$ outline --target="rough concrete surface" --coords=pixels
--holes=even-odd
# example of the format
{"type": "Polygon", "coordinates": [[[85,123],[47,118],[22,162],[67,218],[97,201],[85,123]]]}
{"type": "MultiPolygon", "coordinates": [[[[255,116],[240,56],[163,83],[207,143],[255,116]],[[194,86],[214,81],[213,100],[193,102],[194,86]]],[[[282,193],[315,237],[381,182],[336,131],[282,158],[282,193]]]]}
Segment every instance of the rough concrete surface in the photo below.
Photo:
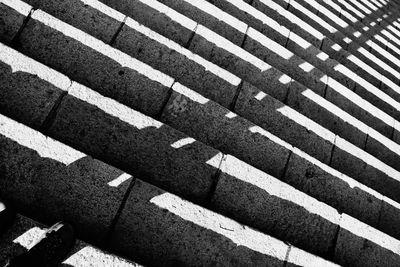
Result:
{"type": "Polygon", "coordinates": [[[20,48],[25,54],[67,75],[73,79],[100,92],[147,114],[153,115],[158,114],[167,97],[168,88],[173,84],[173,79],[153,69],[149,66],[131,57],[72,27],[39,10],[38,9],[32,16],[21,35],[20,40],[20,48]]]}
{"type": "MultiPolygon", "coordinates": [[[[8,257],[14,257],[24,252],[35,244],[46,230],[45,226],[37,222],[31,220],[21,215],[17,215],[13,225],[5,234],[1,236],[0,241],[2,245],[0,249],[0,264],[4,265],[8,257]]],[[[80,240],[77,240],[76,244],[65,260],[60,266],[69,267],[75,266],[78,267],[106,267],[110,266],[133,267],[139,267],[140,265],[133,262],[130,262],[117,256],[107,253],[80,240]]]]}
{"type": "Polygon", "coordinates": [[[126,23],[119,34],[115,42],[115,47],[142,61],[172,77],[177,81],[187,86],[203,95],[216,101],[227,108],[232,102],[240,79],[232,74],[205,60],[174,42],[162,36],[130,19],[127,19],[126,23]]]}
{"type": "Polygon", "coordinates": [[[65,76],[37,62],[0,43],[0,79],[2,83],[0,90],[0,112],[5,115],[9,116],[34,128],[39,128],[47,118],[50,112],[62,94],[65,94],[72,82],[65,76]]]}
{"type": "Polygon", "coordinates": [[[129,183],[124,183],[117,187],[113,187],[107,184],[120,176],[123,172],[77,151],[12,120],[1,116],[1,141],[2,145],[1,162],[1,196],[12,201],[23,213],[52,225],[58,220],[67,220],[75,223],[79,234],[95,242],[100,241],[105,235],[119,207],[121,201],[129,183]]]}
{"type": "Polygon", "coordinates": [[[397,240],[363,223],[358,221],[351,217],[343,213],[340,223],[340,228],[335,250],[335,261],[342,265],[349,266],[396,266],[400,264],[400,242],[397,240]]]}
{"type": "Polygon", "coordinates": [[[159,186],[195,201],[203,201],[206,197],[217,169],[208,163],[214,161],[219,162],[222,156],[220,152],[195,140],[182,146],[173,145],[187,139],[187,136],[176,130],[99,94],[81,85],[74,84],[70,94],[63,99],[54,122],[49,131],[50,135],[93,156],[120,168],[125,171],[133,173],[139,177],[144,177],[159,186]]]}
{"type": "Polygon", "coordinates": [[[298,147],[309,154],[326,163],[329,161],[334,139],[332,134],[318,127],[309,120],[282,103],[267,95],[251,85],[244,83],[236,104],[235,112],[244,117],[294,146],[298,147]],[[319,133],[313,132],[311,129],[319,133]]]}
{"type": "Polygon", "coordinates": [[[4,43],[10,43],[16,35],[23,24],[24,20],[28,15],[31,9],[32,8],[23,1],[15,0],[3,0],[0,4],[0,40],[4,43]]]}
{"type": "Polygon", "coordinates": [[[198,23],[217,33],[226,38],[237,45],[241,46],[246,32],[247,26],[246,24],[204,0],[160,0],[160,2],[170,7],[180,13],[192,19],[198,23]]]}
{"type": "Polygon", "coordinates": [[[125,17],[124,15],[95,0],[72,0],[68,1],[56,0],[27,0],[25,1],[33,6],[33,7],[38,8],[71,25],[82,30],[106,43],[109,43],[118,29],[125,17]]]}
{"type": "Polygon", "coordinates": [[[332,160],[330,166],[336,169],[379,192],[399,202],[400,198],[398,192],[400,185],[400,176],[399,172],[362,150],[352,145],[345,140],[339,137],[337,137],[335,141],[335,147],[332,154],[332,160]]]}
{"type": "Polygon", "coordinates": [[[232,154],[241,159],[277,177],[282,176],[289,153],[288,144],[257,126],[247,120],[209,100],[202,97],[189,89],[175,83],[173,92],[160,119],[167,124],[201,141],[210,146],[222,151],[223,153],[232,154]]]}
{"type": "Polygon", "coordinates": [[[220,215],[186,201],[174,195],[159,189],[137,179],[120,217],[112,234],[111,247],[120,250],[124,255],[136,257],[148,265],[178,266],[202,266],[207,265],[230,266],[283,266],[288,246],[282,242],[263,234],[220,215]]]}
{"type": "Polygon", "coordinates": [[[178,43],[183,46],[187,45],[194,30],[197,24],[197,23],[192,20],[155,0],[100,0],[105,4],[119,11],[164,36],[178,43]]]}
{"type": "Polygon", "coordinates": [[[198,54],[206,59],[231,72],[246,81],[256,86],[265,92],[283,101],[285,97],[287,89],[287,85],[290,81],[290,77],[289,77],[253,55],[218,35],[207,29],[199,26],[189,48],[193,52],[198,54]]]}
{"type": "Polygon", "coordinates": [[[229,217],[256,228],[281,240],[286,241],[310,252],[326,256],[335,236],[335,232],[339,219],[339,215],[336,210],[325,204],[316,200],[286,184],[247,164],[229,155],[222,163],[221,170],[221,174],[214,194],[212,200],[212,205],[213,209],[229,217]]]}
{"type": "Polygon", "coordinates": [[[382,196],[359,183],[349,177],[347,177],[326,165],[314,159],[310,156],[301,151],[294,149],[288,164],[285,176],[282,180],[303,192],[335,208],[341,212],[345,212],[372,226],[377,226],[378,222],[382,196]]]}
{"type": "Polygon", "coordinates": [[[399,203],[392,200],[390,198],[384,197],[382,202],[382,206],[379,224],[379,229],[380,229],[384,232],[397,239],[400,239],[400,205],[399,203]]]}

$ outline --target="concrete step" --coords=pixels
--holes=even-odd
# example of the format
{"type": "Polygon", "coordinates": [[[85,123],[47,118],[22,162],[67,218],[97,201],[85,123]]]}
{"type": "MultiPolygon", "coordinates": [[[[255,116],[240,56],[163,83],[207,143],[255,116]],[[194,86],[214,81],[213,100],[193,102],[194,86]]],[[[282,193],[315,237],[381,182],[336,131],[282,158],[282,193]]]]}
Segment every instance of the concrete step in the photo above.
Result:
{"type": "MultiPolygon", "coordinates": [[[[5,234],[0,237],[0,263],[3,267],[7,260],[7,259],[19,255],[32,247],[46,230],[46,226],[22,215],[18,214],[12,227],[5,234]]],[[[88,244],[84,241],[78,240],[70,253],[62,264],[62,266],[86,267],[93,266],[105,267],[108,266],[135,267],[139,267],[140,265],[104,251],[98,248],[88,244]]]]}
{"type": "MultiPolygon", "coordinates": [[[[103,244],[106,248],[140,262],[163,265],[162,261],[170,264],[178,262],[187,264],[194,263],[201,265],[208,262],[231,264],[247,263],[253,265],[257,265],[271,261],[282,266],[289,253],[289,246],[277,240],[208,210],[184,200],[174,195],[151,185],[126,174],[119,174],[117,169],[83,154],[38,132],[1,115],[1,142],[6,151],[13,151],[1,155],[2,169],[6,170],[2,175],[0,194],[15,205],[18,211],[50,223],[60,219],[71,221],[76,227],[79,236],[97,243],[103,244]],[[112,198],[118,191],[124,194],[123,198],[112,198]]],[[[308,230],[292,228],[284,234],[290,239],[307,235],[307,231],[314,229],[319,241],[330,237],[324,235],[330,224],[309,211],[299,211],[317,219],[320,229],[313,226],[308,230]]],[[[306,257],[299,260],[330,264],[295,248],[294,263],[297,255],[303,253],[306,257]]],[[[308,197],[307,203],[325,207],[324,213],[336,216],[335,223],[339,220],[333,209],[308,197]]],[[[277,182],[296,195],[301,193],[270,177],[271,182],[277,182]]],[[[214,199],[212,204],[225,206],[221,201],[214,199]]],[[[236,178],[225,177],[224,181],[228,183],[236,178]]],[[[291,205],[306,204],[294,201],[291,205]]],[[[220,164],[211,160],[208,164],[220,164]]],[[[332,227],[330,236],[336,228],[332,227]]],[[[280,198],[271,196],[271,200],[280,198]]],[[[224,170],[231,169],[225,165],[224,170]]],[[[301,244],[297,239],[293,242],[301,244]]],[[[220,190],[214,192],[216,196],[220,190]]]]}
{"type": "MultiPolygon", "coordinates": [[[[210,75],[195,92],[181,84],[177,79],[179,71],[172,75],[167,71],[163,60],[147,65],[145,59],[135,59],[105,44],[103,40],[122,50],[129,50],[129,39],[121,37],[128,26],[131,33],[153,35],[153,40],[161,43],[158,35],[136,23],[122,14],[102,5],[92,23],[82,27],[87,31],[93,31],[94,38],[40,11],[32,11],[24,5],[13,2],[21,11],[9,17],[20,27],[4,27],[3,41],[57,70],[51,70],[3,45],[5,66],[3,79],[7,84],[0,112],[41,131],[44,135],[1,115],[2,142],[10,153],[2,153],[5,186],[0,190],[28,214],[49,220],[66,214],[83,224],[81,233],[103,245],[102,240],[109,240],[109,249],[141,263],[153,265],[184,265],[210,263],[232,265],[276,264],[281,265],[326,265],[331,263],[281,242],[277,238],[342,265],[397,265],[399,261],[398,225],[400,205],[389,198],[397,199],[399,173],[376,158],[231,73],[188,51],[203,28],[197,20],[186,39],[178,33],[174,37],[181,44],[169,42],[168,53],[177,52],[183,63],[206,69],[210,75]],[[109,201],[118,203],[103,222],[94,221],[95,214],[81,215],[81,207],[93,205],[93,200],[82,197],[78,208],[69,207],[57,213],[52,202],[71,188],[75,195],[82,194],[84,181],[74,185],[68,184],[63,164],[69,166],[83,157],[95,161],[76,149],[127,172],[108,183],[108,187],[119,187],[114,198],[105,197],[105,207],[109,201]],[[303,144],[293,136],[325,142],[331,149],[313,151],[311,142],[303,144]],[[35,209],[46,206],[48,216],[29,208],[37,195],[41,196],[35,209]],[[223,81],[225,92],[204,90],[207,82],[217,89],[216,81],[223,81]],[[96,235],[89,226],[91,222],[103,225],[101,233],[96,235]],[[53,177],[59,168],[59,179],[39,181],[38,176],[53,177]],[[328,156],[326,162],[334,169],[317,160],[324,152],[328,156]],[[95,22],[97,17],[109,31],[101,31],[95,22]],[[365,186],[335,170],[341,170],[369,186],[365,186]],[[294,148],[292,144],[298,145],[312,156],[294,148]],[[73,148],[46,137],[47,134],[73,148]],[[45,158],[54,160],[53,164],[42,162],[45,158]],[[259,148],[263,153],[252,155],[259,148]],[[19,75],[10,75],[9,69],[19,75]],[[269,152],[274,156],[265,159],[269,152]]],[[[367,150],[375,151],[380,136],[365,125],[367,150]]],[[[167,12],[156,17],[163,19],[172,15],[183,22],[183,16],[154,1],[154,5],[167,12]]],[[[74,12],[83,22],[92,13],[93,1],[84,4],[85,12],[74,12]]],[[[294,99],[292,93],[298,84],[290,80],[285,99],[294,99]]],[[[221,58],[243,56],[241,48],[237,45],[232,55],[221,53],[221,58]]],[[[81,177],[101,169],[97,162],[92,170],[82,166],[81,177]]],[[[239,38],[248,36],[249,28],[234,27],[239,38]]],[[[147,20],[158,12],[148,11],[140,19],[147,20]]],[[[378,156],[386,161],[390,158],[390,149],[378,156]]],[[[225,45],[220,36],[213,35],[218,46],[225,45]]],[[[265,62],[255,60],[251,63],[270,68],[265,62]]],[[[97,184],[100,195],[107,191],[101,184],[97,184]]],[[[187,75],[186,82],[192,85],[194,76],[187,75]]],[[[179,24],[171,24],[170,33],[179,28],[179,24]]],[[[60,198],[64,206],[69,198],[65,196],[60,198]]],[[[384,148],[393,145],[385,138],[384,148]]],[[[231,42],[221,51],[230,51],[231,42]]],[[[235,32],[226,26],[225,32],[235,32]]],[[[307,105],[301,104],[307,115],[307,105]]],[[[225,22],[234,18],[226,15],[225,22]]],[[[11,12],[6,6],[2,12],[11,12]]]]}
{"type": "MultiPolygon", "coordinates": [[[[179,82],[194,89],[201,94],[214,100],[226,107],[230,106],[237,88],[240,83],[240,79],[209,62],[203,60],[177,44],[169,41],[153,32],[149,29],[141,26],[131,19],[127,19],[119,34],[115,40],[115,47],[164,72],[176,79],[179,82]],[[154,53],[155,48],[165,55],[161,58],[154,53]],[[187,71],[190,65],[191,71],[187,71]],[[222,88],[225,84],[226,89],[222,88]]],[[[359,147],[364,148],[366,141],[366,134],[373,136],[375,140],[384,140],[376,142],[380,148],[371,149],[367,151],[384,159],[382,160],[395,168],[399,167],[394,162],[399,153],[395,153],[397,145],[361,123],[362,131],[356,128],[345,121],[339,119],[339,117],[346,117],[346,114],[338,116],[341,110],[335,110],[336,116],[329,112],[324,112],[318,105],[314,108],[310,108],[311,103],[304,105],[307,101],[299,101],[299,90],[301,85],[293,82],[291,92],[288,98],[288,104],[312,118],[335,133],[339,133],[343,137],[359,147]],[[385,141],[392,145],[382,144],[381,143],[385,141]],[[300,103],[304,107],[297,107],[300,103]],[[315,108],[320,112],[314,112],[315,108]],[[386,154],[386,158],[381,156],[386,154]]],[[[285,89],[280,92],[274,88],[274,94],[279,98],[281,93],[283,99],[286,95],[285,89]]],[[[348,116],[351,124],[360,124],[357,120],[348,116]]],[[[87,31],[92,33],[101,32],[100,29],[88,29],[87,31]]],[[[83,2],[79,1],[73,6],[78,7],[80,2],[83,10],[83,2]]],[[[322,85],[319,91],[321,95],[325,85],[322,85]]],[[[83,23],[78,21],[86,27],[91,23],[83,23]]],[[[60,5],[50,6],[56,8],[60,9],[60,5]]],[[[54,14],[62,13],[51,10],[50,10],[54,14]]],[[[71,20],[71,23],[76,23],[76,20],[71,20]]]]}
{"type": "MultiPolygon", "coordinates": [[[[290,145],[275,137],[261,128],[240,118],[234,121],[229,116],[236,115],[227,110],[183,87],[176,84],[173,88],[174,92],[167,105],[161,117],[163,121],[209,145],[221,150],[225,153],[230,153],[269,173],[277,177],[282,177],[286,162],[288,161],[288,155],[292,149],[290,145]],[[216,129],[209,126],[205,128],[206,132],[200,130],[208,121],[220,121],[214,125],[219,129],[226,129],[226,131],[215,135],[216,129]],[[252,150],[258,147],[261,148],[259,157],[252,155],[252,150]],[[254,144],[247,140],[254,140],[254,136],[258,136],[258,142],[254,144]],[[209,103],[208,107],[202,107],[207,101],[209,103]],[[227,119],[231,126],[220,127],[227,124],[227,119]],[[231,147],[232,143],[238,144],[237,147],[231,147]],[[272,159],[269,151],[274,151],[272,159]],[[203,121],[197,122],[200,117],[203,121]],[[210,117],[203,115],[208,113],[210,117]],[[196,118],[196,122],[192,120],[196,118]]],[[[331,197],[323,197],[327,193],[323,193],[319,189],[308,193],[322,201],[326,202],[341,210],[346,210],[347,205],[349,212],[364,221],[376,223],[377,216],[363,216],[359,208],[353,208],[359,204],[348,206],[346,199],[338,199],[334,196],[332,201],[331,197]]],[[[70,90],[82,100],[86,100],[87,97],[82,97],[82,93],[89,92],[91,90],[81,89],[79,85],[75,85],[71,87],[78,88],[70,90]]],[[[19,58],[17,61],[20,66],[24,59],[15,52],[9,58],[19,58]]],[[[39,66],[34,67],[27,65],[23,69],[41,69],[39,66]]],[[[351,190],[342,188],[341,191],[346,190],[350,196],[355,195],[351,190]]],[[[327,175],[334,180],[341,175],[327,175]]],[[[330,192],[329,186],[324,188],[323,192],[330,192]]],[[[361,198],[361,203],[366,203],[366,199],[361,198]]],[[[31,118],[29,112],[24,118],[31,118]]],[[[303,184],[295,186],[304,189],[303,184]]],[[[9,94],[6,99],[14,99],[9,94]]],[[[16,65],[9,67],[12,69],[16,69],[16,65]]],[[[364,195],[368,198],[369,192],[364,195]]],[[[378,196],[377,202],[382,198],[378,196]]],[[[54,106],[55,100],[51,100],[54,106]]],[[[32,122],[23,121],[28,124],[32,122]]],[[[9,106],[8,110],[13,110],[9,106]]],[[[11,101],[5,101],[6,104],[11,101]]],[[[331,196],[332,192],[327,195],[331,196]]],[[[56,80],[64,80],[60,78],[56,80]]],[[[7,108],[3,109],[7,112],[7,108]]],[[[322,176],[325,175],[323,171],[322,176]]]]}

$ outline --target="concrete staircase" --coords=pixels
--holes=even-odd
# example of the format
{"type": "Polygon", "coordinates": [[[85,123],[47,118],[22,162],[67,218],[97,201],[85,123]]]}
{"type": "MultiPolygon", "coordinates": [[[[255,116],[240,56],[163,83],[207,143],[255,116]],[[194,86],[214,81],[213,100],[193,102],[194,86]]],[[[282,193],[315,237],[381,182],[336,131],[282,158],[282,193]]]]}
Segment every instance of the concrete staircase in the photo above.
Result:
{"type": "Polygon", "coordinates": [[[400,266],[400,16],[400,1],[394,0],[26,0],[0,0],[0,197],[12,201],[20,214],[14,227],[0,241],[0,253],[8,256],[18,253],[16,246],[27,248],[43,227],[62,219],[74,223],[80,240],[64,266],[187,266],[221,265],[239,266],[400,266]]]}

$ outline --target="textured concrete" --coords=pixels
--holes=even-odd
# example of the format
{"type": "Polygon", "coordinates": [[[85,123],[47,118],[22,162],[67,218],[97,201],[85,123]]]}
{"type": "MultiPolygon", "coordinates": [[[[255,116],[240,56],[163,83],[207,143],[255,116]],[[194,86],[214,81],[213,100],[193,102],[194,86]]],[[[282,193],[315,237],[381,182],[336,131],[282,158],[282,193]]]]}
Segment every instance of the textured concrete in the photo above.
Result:
{"type": "Polygon", "coordinates": [[[163,112],[161,120],[167,124],[197,139],[198,140],[227,154],[231,154],[276,177],[281,177],[282,175],[288,158],[290,146],[280,139],[248,121],[247,120],[209,100],[202,97],[189,89],[177,84],[173,87],[174,91],[163,112]]]}
{"type": "Polygon", "coordinates": [[[352,179],[344,175],[295,148],[291,156],[287,166],[287,170],[285,176],[282,180],[299,190],[335,208],[341,212],[345,212],[362,221],[376,227],[378,222],[382,196],[378,193],[352,179]]]}
{"type": "Polygon", "coordinates": [[[131,173],[135,173],[139,177],[143,177],[165,189],[195,201],[203,201],[207,196],[217,169],[206,163],[213,158],[217,162],[222,158],[221,152],[194,140],[186,145],[178,147],[172,145],[189,137],[172,128],[118,103],[113,100],[106,98],[91,90],[75,83],[72,87],[69,95],[63,99],[54,122],[49,131],[50,135],[95,157],[131,173]]]}
{"type": "Polygon", "coordinates": [[[53,107],[62,94],[65,94],[72,82],[65,76],[37,62],[0,43],[0,79],[2,82],[0,89],[0,112],[21,122],[34,128],[39,128],[43,123],[53,107]]]}
{"type": "Polygon", "coordinates": [[[317,267],[321,266],[328,267],[338,267],[340,266],[336,264],[328,261],[322,258],[316,256],[312,254],[306,252],[295,247],[291,246],[287,257],[286,267],[305,266],[312,266],[317,267]]]}
{"type": "Polygon", "coordinates": [[[286,104],[314,121],[327,129],[351,142],[360,148],[364,148],[366,138],[368,130],[368,127],[360,122],[356,119],[319,95],[307,88],[297,83],[290,83],[289,92],[286,104]]]}
{"type": "Polygon", "coordinates": [[[232,103],[237,87],[240,82],[239,78],[210,62],[205,60],[174,42],[141,25],[135,21],[128,18],[117,38],[114,46],[124,52],[132,56],[174,78],[179,82],[202,94],[206,97],[210,98],[226,107],[232,103]]]}
{"type": "Polygon", "coordinates": [[[24,53],[37,60],[67,75],[72,79],[92,88],[107,96],[114,98],[123,103],[147,114],[153,115],[158,114],[168,95],[168,91],[173,82],[171,78],[153,69],[149,66],[133,58],[70,26],[39,10],[34,12],[20,38],[20,48],[24,53]]]}
{"type": "Polygon", "coordinates": [[[256,56],[295,80],[307,86],[322,95],[326,85],[318,80],[322,75],[316,79],[307,71],[315,68],[309,64],[305,70],[301,68],[308,63],[297,64],[293,61],[300,61],[298,57],[294,56],[291,52],[286,49],[262,34],[251,28],[248,31],[248,35],[242,47],[247,51],[256,56]]]}
{"type": "Polygon", "coordinates": [[[212,4],[204,0],[160,0],[158,1],[170,7],[180,13],[192,19],[198,23],[217,33],[226,38],[232,42],[240,46],[243,41],[246,31],[247,25],[241,21],[218,8],[212,4]]]}
{"type": "Polygon", "coordinates": [[[288,246],[284,243],[201,207],[191,203],[137,179],[120,217],[112,234],[111,247],[120,250],[124,255],[136,257],[146,264],[151,265],[176,266],[202,266],[206,265],[227,266],[283,266],[288,246]]]}
{"type": "Polygon", "coordinates": [[[197,23],[192,20],[155,0],[99,0],[103,3],[117,10],[166,37],[178,43],[183,46],[187,45],[197,24],[197,23]]]}
{"type": "Polygon", "coordinates": [[[189,49],[195,53],[229,71],[246,81],[256,86],[261,90],[273,96],[278,99],[283,100],[286,94],[287,88],[287,84],[291,79],[286,77],[284,83],[280,80],[282,76],[286,76],[281,72],[238,46],[232,43],[226,39],[202,26],[198,26],[195,36],[193,38],[189,49]]]}
{"type": "Polygon", "coordinates": [[[39,8],[57,18],[70,25],[80,29],[104,42],[109,43],[121,24],[125,17],[124,15],[95,0],[72,0],[68,1],[56,0],[26,0],[26,2],[36,8],[39,8]]]}
{"type": "Polygon", "coordinates": [[[382,206],[379,224],[379,229],[380,229],[384,232],[397,239],[400,239],[400,205],[399,203],[392,200],[390,198],[384,197],[382,202],[382,206]]]}
{"type": "Polygon", "coordinates": [[[400,103],[396,101],[392,98],[387,95],[382,93],[378,88],[368,89],[365,87],[361,85],[357,84],[355,87],[354,92],[359,95],[367,101],[388,114],[398,120],[400,120],[399,110],[396,110],[396,107],[400,109],[400,103]],[[375,94],[368,90],[370,90],[377,92],[375,94]]]}
{"type": "Polygon", "coordinates": [[[318,47],[320,46],[324,37],[320,32],[306,22],[302,20],[289,11],[285,10],[282,6],[280,6],[271,0],[255,0],[252,5],[257,9],[266,14],[276,21],[280,24],[287,27],[290,30],[300,35],[315,46],[318,47]]]}
{"type": "Polygon", "coordinates": [[[30,12],[32,7],[31,7],[22,1],[16,0],[2,0],[0,4],[0,41],[4,43],[10,43],[15,36],[17,34],[23,23],[25,18],[27,17],[30,12]]]}
{"type": "Polygon", "coordinates": [[[328,82],[328,86],[326,90],[326,99],[354,117],[358,119],[372,128],[378,131],[385,136],[390,138],[392,132],[393,118],[384,113],[375,107],[368,103],[357,95],[340,84],[336,82],[329,78],[328,82]]]}
{"type": "MultiPolygon", "coordinates": [[[[0,264],[4,265],[8,257],[16,256],[24,252],[35,244],[44,232],[46,228],[45,226],[37,222],[31,220],[21,215],[18,215],[13,225],[0,239],[2,246],[0,249],[0,264]]],[[[135,267],[141,266],[137,264],[100,250],[78,239],[74,247],[61,266],[74,266],[79,267],[99,266],[103,267],[110,266],[135,267]]]]}
{"type": "Polygon", "coordinates": [[[126,182],[116,187],[112,187],[108,183],[121,176],[123,172],[60,143],[1,115],[1,141],[0,168],[1,172],[0,187],[0,196],[13,202],[18,210],[32,218],[42,221],[48,224],[52,224],[59,220],[66,220],[74,223],[77,231],[81,236],[94,242],[98,242],[105,237],[130,182],[126,182]]]}
{"type": "Polygon", "coordinates": [[[212,200],[212,205],[213,209],[229,217],[256,228],[260,229],[264,232],[280,239],[280,240],[287,241],[301,248],[319,255],[326,255],[334,238],[336,228],[339,221],[339,215],[336,210],[312,198],[288,185],[245,163],[229,155],[228,155],[221,165],[221,174],[214,194],[212,200]]]}
{"type": "Polygon", "coordinates": [[[383,162],[396,169],[396,170],[400,170],[400,145],[394,142],[389,139],[384,137],[377,132],[371,133],[372,129],[365,145],[365,151],[378,158],[383,162]]]}
{"type": "Polygon", "coordinates": [[[236,104],[235,110],[239,115],[248,119],[254,123],[282,139],[294,146],[298,147],[304,151],[325,163],[329,162],[331,152],[334,140],[334,135],[325,129],[317,125],[292,109],[248,84],[244,83],[236,104]]]}
{"type": "Polygon", "coordinates": [[[398,193],[400,189],[400,173],[364,151],[356,147],[339,137],[336,137],[334,149],[332,155],[331,167],[332,167],[346,174],[360,182],[393,199],[399,201],[400,197],[398,193]]]}
{"type": "Polygon", "coordinates": [[[340,221],[340,228],[335,250],[335,261],[342,265],[349,266],[398,266],[400,263],[400,242],[397,240],[345,214],[343,214],[340,221]]]}
{"type": "Polygon", "coordinates": [[[247,3],[245,3],[250,1],[236,0],[213,0],[212,3],[229,14],[248,24],[250,26],[265,34],[267,36],[281,45],[285,46],[290,30],[275,21],[260,11],[256,9],[247,3]]]}

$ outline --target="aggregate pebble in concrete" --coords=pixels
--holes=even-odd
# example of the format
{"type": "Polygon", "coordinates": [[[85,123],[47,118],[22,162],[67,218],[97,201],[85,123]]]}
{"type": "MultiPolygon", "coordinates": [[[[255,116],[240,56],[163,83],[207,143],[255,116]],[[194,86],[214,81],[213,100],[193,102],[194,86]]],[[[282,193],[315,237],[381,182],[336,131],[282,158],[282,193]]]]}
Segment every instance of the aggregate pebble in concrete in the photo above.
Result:
{"type": "Polygon", "coordinates": [[[20,50],[31,57],[67,75],[73,79],[107,96],[114,98],[123,103],[147,114],[152,115],[158,114],[168,95],[169,87],[173,84],[173,79],[143,63],[115,49],[59,20],[39,10],[34,12],[32,16],[21,35],[20,42],[20,50]]]}
{"type": "Polygon", "coordinates": [[[256,228],[281,240],[289,242],[301,248],[318,255],[326,255],[333,240],[339,219],[339,215],[336,210],[318,201],[259,170],[237,159],[232,156],[228,155],[221,165],[221,174],[214,194],[212,200],[212,205],[213,209],[229,217],[256,228]]]}
{"type": "Polygon", "coordinates": [[[43,123],[56,102],[62,94],[66,93],[67,89],[71,85],[71,81],[65,76],[41,64],[0,43],[0,79],[2,82],[0,89],[0,112],[21,122],[34,128],[39,128],[43,123]]]}
{"type": "Polygon", "coordinates": [[[121,176],[123,172],[119,170],[43,135],[36,131],[5,117],[1,115],[1,146],[0,163],[1,167],[0,194],[3,198],[10,200],[15,205],[17,210],[33,218],[49,224],[62,220],[74,222],[77,232],[83,237],[98,243],[107,233],[132,178],[118,186],[110,186],[108,183],[121,176]]]}
{"type": "Polygon", "coordinates": [[[397,240],[351,217],[345,214],[343,214],[340,221],[340,228],[335,250],[335,262],[345,266],[396,266],[400,265],[400,242],[397,240]]]}
{"type": "Polygon", "coordinates": [[[335,147],[332,154],[332,160],[330,165],[334,168],[346,174],[367,186],[399,202],[400,198],[398,193],[400,189],[400,172],[397,171],[366,152],[356,147],[345,140],[337,136],[335,142],[335,147]]]}
{"type": "Polygon", "coordinates": [[[222,156],[220,152],[181,133],[172,128],[101,95],[81,85],[74,83],[68,96],[63,99],[53,125],[49,130],[49,134],[93,156],[122,169],[130,173],[134,173],[139,177],[144,177],[163,188],[170,190],[189,199],[201,202],[205,199],[211,187],[212,181],[217,169],[209,164],[221,160],[222,156]]]}
{"type": "Polygon", "coordinates": [[[285,97],[287,90],[287,85],[290,81],[290,77],[286,78],[285,75],[265,62],[213,32],[199,25],[193,38],[189,49],[195,53],[240,77],[256,86],[262,90],[278,99],[283,100],[285,97]]]}
{"type": "Polygon", "coordinates": [[[379,229],[380,229],[384,232],[397,239],[400,239],[400,205],[399,203],[392,200],[390,198],[384,197],[382,202],[382,206],[379,224],[379,229]]]}
{"type": "Polygon", "coordinates": [[[349,177],[318,161],[301,151],[295,148],[292,153],[289,160],[285,176],[282,180],[303,192],[333,207],[342,212],[345,212],[372,226],[377,226],[378,222],[382,196],[378,193],[368,188],[349,177]]]}
{"type": "Polygon", "coordinates": [[[0,4],[0,41],[6,44],[11,42],[21,27],[23,23],[25,18],[27,17],[30,12],[32,7],[26,4],[25,2],[17,0],[3,0],[0,4]]]}
{"type": "Polygon", "coordinates": [[[109,43],[121,24],[125,17],[124,15],[95,0],[71,0],[67,1],[57,0],[25,0],[34,7],[38,8],[67,23],[86,32],[87,33],[107,43],[109,43]]]}
{"type": "Polygon", "coordinates": [[[183,46],[187,45],[197,24],[196,22],[155,0],[99,0],[103,3],[117,10],[166,37],[178,43],[183,46]]]}
{"type": "Polygon", "coordinates": [[[294,146],[298,147],[304,151],[325,163],[329,162],[331,152],[334,140],[334,135],[328,131],[287,106],[264,93],[251,85],[244,83],[241,91],[238,97],[235,112],[287,142],[294,146]]]}
{"type": "Polygon", "coordinates": [[[204,26],[226,38],[232,42],[240,46],[244,38],[247,29],[247,25],[241,21],[218,8],[212,4],[206,1],[202,0],[160,0],[158,1],[170,7],[180,13],[192,19],[198,23],[204,26]]]}
{"type": "Polygon", "coordinates": [[[163,112],[161,120],[167,124],[195,138],[200,141],[225,153],[232,154],[256,167],[265,171],[276,177],[281,177],[282,175],[288,158],[290,145],[264,130],[236,114],[201,96],[179,84],[173,86],[174,91],[163,112]]]}
{"type": "Polygon", "coordinates": [[[137,179],[111,237],[111,247],[121,252],[125,255],[136,257],[146,264],[151,265],[174,266],[202,266],[206,265],[229,266],[283,266],[288,246],[282,242],[254,230],[222,216],[186,201],[174,195],[159,189],[137,179]]]}
{"type": "Polygon", "coordinates": [[[232,103],[235,93],[240,82],[239,78],[225,70],[193,53],[174,42],[156,33],[133,20],[128,18],[116,40],[114,46],[124,52],[144,62],[174,78],[179,82],[226,107],[232,103]]]}

